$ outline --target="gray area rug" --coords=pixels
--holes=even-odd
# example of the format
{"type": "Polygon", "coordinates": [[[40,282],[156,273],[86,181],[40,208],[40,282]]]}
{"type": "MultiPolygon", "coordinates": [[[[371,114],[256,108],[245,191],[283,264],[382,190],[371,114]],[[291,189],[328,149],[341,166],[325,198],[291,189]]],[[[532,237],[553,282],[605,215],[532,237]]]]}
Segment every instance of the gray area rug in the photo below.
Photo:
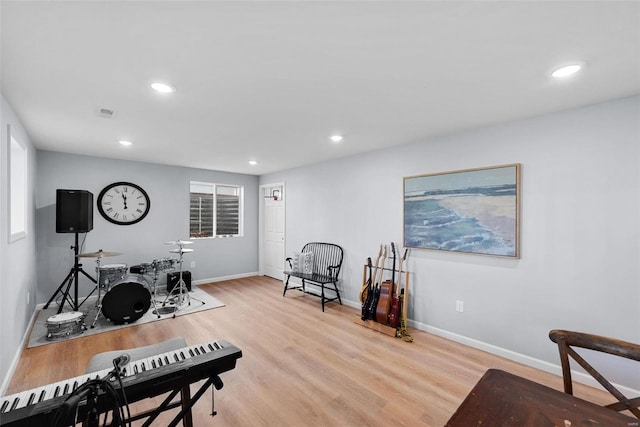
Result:
{"type": "MultiPolygon", "coordinates": [[[[169,300],[163,308],[166,295],[166,289],[158,288],[155,307],[151,302],[148,310],[136,320],[130,323],[124,323],[118,324],[109,320],[102,313],[98,318],[93,329],[89,326],[94,322],[97,310],[96,304],[97,296],[90,297],[78,310],[82,313],[82,317],[74,312],[66,304],[61,315],[57,315],[58,305],[54,302],[46,309],[39,310],[26,347],[30,348],[90,335],[93,335],[125,327],[173,318],[176,304],[169,300]],[[157,309],[160,314],[160,318],[153,312],[157,309]],[[46,336],[51,333],[51,338],[46,336]]],[[[130,314],[134,317],[138,317],[146,304],[146,298],[140,299],[134,288],[126,289],[122,288],[120,293],[113,292],[108,299],[106,294],[102,294],[103,311],[110,314],[121,322],[130,314]]],[[[191,300],[190,304],[185,303],[178,305],[178,309],[175,313],[176,317],[206,310],[223,307],[224,304],[204,291],[193,286],[189,294],[191,300]]]]}

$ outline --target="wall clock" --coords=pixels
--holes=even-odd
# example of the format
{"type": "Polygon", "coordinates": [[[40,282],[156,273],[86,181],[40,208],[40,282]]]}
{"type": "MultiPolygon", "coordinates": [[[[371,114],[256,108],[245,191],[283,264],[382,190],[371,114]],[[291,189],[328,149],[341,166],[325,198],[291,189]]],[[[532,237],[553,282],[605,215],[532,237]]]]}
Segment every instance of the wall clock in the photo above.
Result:
{"type": "Polygon", "coordinates": [[[97,199],[97,206],[100,213],[107,221],[119,225],[129,225],[134,224],[142,220],[148,213],[150,209],[150,200],[148,194],[139,186],[135,184],[127,182],[116,182],[105,187],[100,193],[97,199]]]}

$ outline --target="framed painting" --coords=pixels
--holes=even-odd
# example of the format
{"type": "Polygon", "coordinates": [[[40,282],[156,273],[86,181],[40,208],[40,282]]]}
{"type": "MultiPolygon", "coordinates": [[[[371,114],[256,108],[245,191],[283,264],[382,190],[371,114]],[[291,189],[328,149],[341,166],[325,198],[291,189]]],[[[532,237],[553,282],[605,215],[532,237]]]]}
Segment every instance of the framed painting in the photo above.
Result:
{"type": "Polygon", "coordinates": [[[519,258],[520,174],[520,163],[482,168],[462,170],[408,177],[404,177],[404,247],[490,255],[519,258]]]}

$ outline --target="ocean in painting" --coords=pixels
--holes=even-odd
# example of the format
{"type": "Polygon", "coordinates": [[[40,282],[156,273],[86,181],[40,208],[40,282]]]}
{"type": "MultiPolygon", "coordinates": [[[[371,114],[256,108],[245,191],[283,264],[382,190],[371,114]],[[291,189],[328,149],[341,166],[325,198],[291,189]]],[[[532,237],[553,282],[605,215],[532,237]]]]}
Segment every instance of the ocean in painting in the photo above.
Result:
{"type": "Polygon", "coordinates": [[[479,187],[471,187],[446,190],[415,191],[405,195],[404,210],[405,246],[410,247],[510,256],[516,256],[515,223],[516,186],[512,184],[479,187]]]}

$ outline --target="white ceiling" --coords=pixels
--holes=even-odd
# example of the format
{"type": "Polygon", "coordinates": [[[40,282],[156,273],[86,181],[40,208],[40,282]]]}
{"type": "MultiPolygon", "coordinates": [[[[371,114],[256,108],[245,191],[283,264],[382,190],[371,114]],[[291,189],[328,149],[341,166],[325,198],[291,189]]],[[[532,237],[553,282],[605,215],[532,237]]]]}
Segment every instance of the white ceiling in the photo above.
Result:
{"type": "Polygon", "coordinates": [[[1,1],[1,90],[39,149],[253,174],[257,175],[425,139],[440,134],[523,118],[640,93],[640,2],[578,1],[529,2],[437,1],[35,1],[1,1]],[[571,80],[553,81],[548,73],[557,65],[574,60],[587,61],[584,71],[571,80]],[[178,89],[173,95],[158,95],[148,85],[156,79],[168,81],[178,89]],[[114,109],[118,116],[108,120],[96,114],[96,107],[114,109]],[[341,144],[331,144],[327,138],[336,131],[346,137],[341,144]],[[116,143],[121,138],[135,143],[127,149],[116,143]],[[250,158],[260,163],[250,167],[250,158]]]}

